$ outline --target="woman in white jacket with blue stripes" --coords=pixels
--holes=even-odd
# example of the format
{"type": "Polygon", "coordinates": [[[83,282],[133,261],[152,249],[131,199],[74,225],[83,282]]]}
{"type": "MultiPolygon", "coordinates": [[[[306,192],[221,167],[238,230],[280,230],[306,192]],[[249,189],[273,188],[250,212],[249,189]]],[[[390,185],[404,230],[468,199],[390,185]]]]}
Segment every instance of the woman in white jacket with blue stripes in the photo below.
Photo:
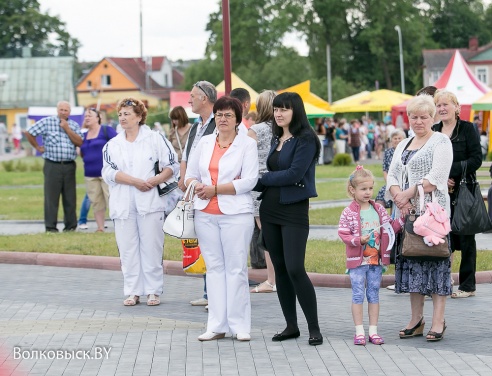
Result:
{"type": "Polygon", "coordinates": [[[158,133],[152,131],[145,124],[147,110],[142,102],[133,98],[125,98],[117,105],[118,115],[123,131],[107,143],[103,149],[103,162],[102,177],[109,186],[109,205],[110,217],[114,221],[116,241],[119,250],[124,281],[124,294],[128,296],[124,301],[124,305],[133,306],[139,303],[140,296],[147,295],[147,306],[160,305],[160,296],[163,291],[163,280],[162,257],[164,238],[162,228],[169,198],[165,196],[160,197],[156,186],[170,180],[180,172],[176,154],[171,144],[158,133]],[[157,161],[161,172],[156,176],[154,166],[157,161]]]}

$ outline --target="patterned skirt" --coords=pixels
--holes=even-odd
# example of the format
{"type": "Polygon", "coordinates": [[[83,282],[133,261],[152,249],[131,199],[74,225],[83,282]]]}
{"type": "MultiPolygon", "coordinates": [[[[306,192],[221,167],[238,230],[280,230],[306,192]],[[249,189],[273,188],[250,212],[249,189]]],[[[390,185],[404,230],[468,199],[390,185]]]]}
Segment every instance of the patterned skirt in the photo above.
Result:
{"type": "Polygon", "coordinates": [[[441,261],[419,261],[406,259],[398,255],[396,259],[395,270],[395,293],[418,293],[425,295],[437,294],[443,296],[451,295],[452,291],[451,278],[451,262],[449,257],[441,261]]]}

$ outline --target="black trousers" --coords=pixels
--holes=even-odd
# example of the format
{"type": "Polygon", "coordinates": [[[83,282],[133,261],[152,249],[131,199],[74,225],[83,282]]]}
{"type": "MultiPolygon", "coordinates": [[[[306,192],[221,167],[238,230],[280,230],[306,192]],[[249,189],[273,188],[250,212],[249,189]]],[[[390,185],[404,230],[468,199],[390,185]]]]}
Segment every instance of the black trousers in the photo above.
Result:
{"type": "MultiPolygon", "coordinates": [[[[476,280],[475,276],[476,270],[476,256],[477,258],[475,235],[461,235],[453,233],[450,234],[451,248],[452,251],[461,250],[461,261],[459,271],[459,290],[469,292],[476,291],[476,280]]],[[[450,199],[451,203],[454,203],[458,192],[456,190],[450,194],[450,199]]],[[[451,204],[451,221],[453,219],[455,206],[451,204]]]]}
{"type": "Polygon", "coordinates": [[[488,211],[489,217],[491,220],[492,222],[492,185],[489,187],[487,199],[488,201],[488,211]]]}
{"type": "Polygon", "coordinates": [[[76,207],[76,163],[58,163],[52,162],[46,159],[43,170],[44,176],[44,210],[45,226],[47,231],[53,231],[57,230],[57,219],[60,197],[61,194],[64,214],[64,231],[75,230],[77,226],[76,207]]]}
{"type": "Polygon", "coordinates": [[[305,315],[311,337],[320,334],[317,311],[317,301],[315,291],[311,281],[306,273],[304,265],[307,239],[308,239],[309,228],[307,227],[273,224],[268,222],[262,221],[262,228],[263,236],[273,264],[276,276],[277,293],[282,310],[288,326],[297,328],[296,297],[305,315]]]}
{"type": "Polygon", "coordinates": [[[469,292],[476,291],[476,280],[475,276],[476,270],[476,260],[477,256],[476,247],[475,235],[460,235],[451,233],[451,248],[453,251],[457,250],[461,250],[461,259],[459,271],[459,290],[469,292]]]}

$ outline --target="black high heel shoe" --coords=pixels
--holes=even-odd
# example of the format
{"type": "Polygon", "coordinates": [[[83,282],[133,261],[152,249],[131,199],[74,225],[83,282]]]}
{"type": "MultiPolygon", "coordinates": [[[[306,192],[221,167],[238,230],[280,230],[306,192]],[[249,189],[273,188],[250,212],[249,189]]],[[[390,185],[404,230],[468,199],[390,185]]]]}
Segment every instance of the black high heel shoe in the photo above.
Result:
{"type": "Polygon", "coordinates": [[[420,336],[423,336],[423,334],[425,324],[423,316],[420,320],[413,328],[409,329],[404,328],[401,330],[399,335],[401,339],[420,336]]]}
{"type": "Polygon", "coordinates": [[[441,333],[438,333],[433,331],[429,331],[427,334],[427,336],[433,336],[433,338],[425,338],[430,342],[436,342],[442,340],[446,329],[447,328],[444,320],[444,324],[443,329],[441,333]]]}

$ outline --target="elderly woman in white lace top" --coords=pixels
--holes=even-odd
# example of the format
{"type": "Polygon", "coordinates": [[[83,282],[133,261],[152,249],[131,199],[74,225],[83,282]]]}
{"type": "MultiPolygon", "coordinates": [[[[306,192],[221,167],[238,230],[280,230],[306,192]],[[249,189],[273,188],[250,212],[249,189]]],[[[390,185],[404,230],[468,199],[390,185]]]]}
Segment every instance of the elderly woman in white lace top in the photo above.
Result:
{"type": "MultiPolygon", "coordinates": [[[[398,209],[396,215],[402,214],[407,215],[412,205],[410,201],[415,195],[419,182],[423,181],[423,188],[426,193],[434,192],[439,204],[450,214],[450,207],[449,196],[447,190],[447,182],[452,161],[452,147],[449,138],[437,132],[432,131],[436,109],[432,97],[425,95],[421,95],[413,98],[407,106],[408,115],[411,128],[415,133],[414,137],[403,140],[396,148],[388,173],[385,198],[393,200],[398,209]]],[[[399,333],[400,338],[405,338],[423,335],[425,321],[423,316],[424,300],[426,295],[431,295],[434,306],[431,328],[426,337],[428,341],[438,341],[442,339],[446,328],[444,316],[446,297],[452,293],[451,278],[451,264],[449,258],[439,261],[426,261],[410,260],[397,256],[395,270],[395,292],[400,293],[410,293],[411,311],[411,320],[399,333]]],[[[426,195],[426,201],[430,201],[430,195],[426,195]]]]}

